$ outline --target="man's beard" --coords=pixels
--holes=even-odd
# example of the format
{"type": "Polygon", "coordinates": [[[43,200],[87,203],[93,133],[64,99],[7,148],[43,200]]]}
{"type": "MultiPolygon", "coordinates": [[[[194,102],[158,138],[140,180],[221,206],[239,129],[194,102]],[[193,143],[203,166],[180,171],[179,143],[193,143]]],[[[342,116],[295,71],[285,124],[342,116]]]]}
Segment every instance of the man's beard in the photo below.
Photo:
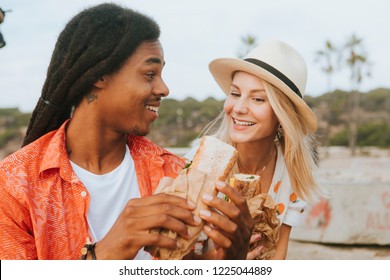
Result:
{"type": "Polygon", "coordinates": [[[130,134],[138,136],[145,136],[149,134],[150,132],[150,127],[147,129],[142,129],[138,127],[135,127],[130,133],[130,134]]]}

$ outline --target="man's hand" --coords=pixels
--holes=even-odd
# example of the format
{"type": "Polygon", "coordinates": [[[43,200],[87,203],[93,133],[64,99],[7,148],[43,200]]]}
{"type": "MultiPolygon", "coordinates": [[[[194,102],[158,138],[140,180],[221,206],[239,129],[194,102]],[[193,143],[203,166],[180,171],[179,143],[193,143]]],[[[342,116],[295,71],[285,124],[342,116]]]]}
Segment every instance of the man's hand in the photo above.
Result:
{"type": "Polygon", "coordinates": [[[164,228],[176,232],[181,236],[186,239],[190,238],[187,228],[188,225],[195,226],[201,223],[200,218],[193,215],[191,211],[195,209],[195,203],[189,202],[182,198],[166,194],[158,194],[149,197],[130,200],[127,204],[110,230],[104,238],[96,244],[96,254],[98,259],[133,259],[141,248],[148,246],[157,246],[172,249],[176,249],[177,245],[176,240],[167,237],[160,234],[156,234],[149,232],[154,228],[164,228]]]}

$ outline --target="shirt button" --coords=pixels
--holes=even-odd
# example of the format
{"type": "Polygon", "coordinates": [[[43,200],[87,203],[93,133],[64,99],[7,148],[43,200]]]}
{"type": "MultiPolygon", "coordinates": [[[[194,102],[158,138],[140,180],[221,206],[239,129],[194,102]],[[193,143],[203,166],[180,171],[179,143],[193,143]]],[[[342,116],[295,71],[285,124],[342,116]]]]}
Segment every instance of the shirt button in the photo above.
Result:
{"type": "Polygon", "coordinates": [[[87,195],[86,191],[82,191],[81,194],[82,197],[85,197],[87,195]]]}

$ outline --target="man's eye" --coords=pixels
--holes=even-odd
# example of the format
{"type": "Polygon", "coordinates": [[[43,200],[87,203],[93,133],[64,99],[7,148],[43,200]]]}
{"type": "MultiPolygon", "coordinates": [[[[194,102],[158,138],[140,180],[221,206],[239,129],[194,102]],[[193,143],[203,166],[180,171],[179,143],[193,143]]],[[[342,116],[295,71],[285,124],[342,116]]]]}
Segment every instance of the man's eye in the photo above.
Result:
{"type": "Polygon", "coordinates": [[[230,95],[234,97],[240,97],[240,94],[236,92],[230,92],[230,95]]]}
{"type": "Polygon", "coordinates": [[[151,72],[153,73],[147,73],[146,76],[149,77],[147,78],[151,80],[151,78],[152,80],[155,75],[155,73],[151,72]]]}

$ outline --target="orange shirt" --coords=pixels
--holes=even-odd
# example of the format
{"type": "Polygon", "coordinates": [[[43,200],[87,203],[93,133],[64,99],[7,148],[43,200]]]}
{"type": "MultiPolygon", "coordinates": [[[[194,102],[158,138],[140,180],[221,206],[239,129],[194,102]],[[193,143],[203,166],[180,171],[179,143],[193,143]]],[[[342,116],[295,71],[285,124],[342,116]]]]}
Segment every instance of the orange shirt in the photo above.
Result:
{"type": "MultiPolygon", "coordinates": [[[[0,162],[0,259],[79,259],[81,255],[80,250],[85,245],[87,238],[92,239],[88,232],[87,214],[90,200],[87,189],[78,178],[71,167],[65,146],[65,122],[59,129],[48,133],[29,145],[21,149],[0,162]]],[[[129,136],[128,143],[134,162],[140,191],[142,197],[151,195],[163,176],[175,177],[185,164],[182,160],[143,137],[129,136]]]]}

